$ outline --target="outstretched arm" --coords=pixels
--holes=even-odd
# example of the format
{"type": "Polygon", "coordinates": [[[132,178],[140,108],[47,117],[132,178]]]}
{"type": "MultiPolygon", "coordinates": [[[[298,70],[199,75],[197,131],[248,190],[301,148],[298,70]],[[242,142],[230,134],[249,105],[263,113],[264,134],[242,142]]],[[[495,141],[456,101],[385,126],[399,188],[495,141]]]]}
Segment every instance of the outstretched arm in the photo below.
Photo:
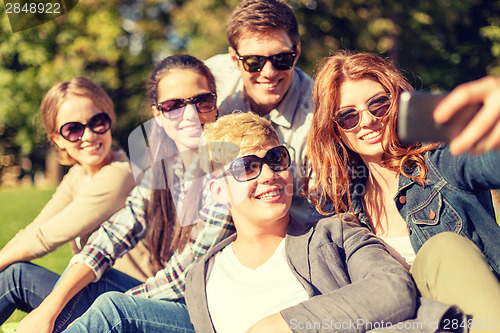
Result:
{"type": "Polygon", "coordinates": [[[61,279],[58,284],[42,303],[21,322],[18,332],[52,332],[55,321],[68,302],[81,290],[90,283],[98,278],[114,261],[118,257],[134,246],[144,233],[145,224],[143,207],[145,201],[141,188],[136,187],[129,197],[126,207],[111,217],[108,221],[104,222],[99,230],[94,233],[87,244],[81,252],[73,257],[69,265],[69,269],[61,279]]]}
{"type": "Polygon", "coordinates": [[[450,144],[450,149],[453,154],[457,155],[468,151],[472,153],[479,154],[487,152],[487,151],[500,148],[500,77],[489,76],[473,81],[458,86],[439,104],[434,113],[434,117],[437,122],[443,123],[450,119],[459,109],[469,104],[483,103],[483,105],[476,115],[467,126],[450,144]]]}
{"type": "Polygon", "coordinates": [[[114,213],[123,207],[129,192],[135,184],[129,168],[124,167],[122,162],[116,162],[104,167],[82,187],[81,180],[85,176],[80,168],[76,167],[71,168],[60,184],[51,199],[32,223],[14,237],[0,252],[0,271],[13,263],[21,261],[28,261],[45,255],[55,250],[61,245],[78,237],[89,235],[95,230],[114,213]]]}

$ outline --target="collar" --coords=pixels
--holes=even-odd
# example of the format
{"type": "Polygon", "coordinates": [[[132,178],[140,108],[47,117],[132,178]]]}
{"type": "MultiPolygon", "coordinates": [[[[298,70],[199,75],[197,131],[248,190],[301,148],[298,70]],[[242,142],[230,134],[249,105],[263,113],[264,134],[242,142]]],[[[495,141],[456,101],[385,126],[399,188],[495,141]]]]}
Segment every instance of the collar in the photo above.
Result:
{"type": "MultiPolygon", "coordinates": [[[[289,242],[288,238],[293,237],[299,237],[307,233],[311,235],[314,229],[313,227],[316,223],[306,223],[298,219],[291,214],[290,215],[290,220],[287,228],[286,241],[284,242],[288,243],[289,242]]],[[[230,236],[217,244],[209,250],[207,256],[205,257],[205,261],[208,261],[209,257],[213,256],[235,240],[237,236],[237,233],[235,233],[230,236]]],[[[304,251],[299,250],[298,253],[303,253],[304,251]]],[[[307,251],[304,253],[307,254],[307,251]]]]}
{"type": "MultiPolygon", "coordinates": [[[[301,100],[302,96],[301,89],[304,84],[308,84],[303,79],[303,71],[294,66],[294,74],[292,82],[281,102],[264,117],[274,123],[284,128],[291,129],[295,115],[303,102],[301,100]]],[[[251,110],[250,103],[245,91],[244,92],[244,97],[245,105],[249,111],[251,110]]],[[[308,104],[308,101],[304,102],[308,104]]]]}

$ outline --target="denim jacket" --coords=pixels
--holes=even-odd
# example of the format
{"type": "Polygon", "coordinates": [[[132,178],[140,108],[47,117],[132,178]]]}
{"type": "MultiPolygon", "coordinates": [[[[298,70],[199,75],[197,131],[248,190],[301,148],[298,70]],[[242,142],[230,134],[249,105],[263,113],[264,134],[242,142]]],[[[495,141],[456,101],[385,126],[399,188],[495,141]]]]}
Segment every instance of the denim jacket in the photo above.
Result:
{"type": "MultiPolygon", "coordinates": [[[[408,225],[412,245],[416,253],[426,240],[439,233],[449,231],[462,235],[472,240],[485,256],[493,270],[500,276],[500,226],[497,224],[490,190],[500,188],[500,152],[492,152],[479,156],[472,156],[468,154],[453,156],[450,152],[448,146],[443,144],[436,149],[425,153],[425,159],[428,170],[426,181],[424,186],[407,177],[400,175],[398,190],[394,198],[395,203],[401,215],[408,225]]],[[[363,225],[370,228],[370,224],[362,206],[362,191],[354,191],[352,198],[354,211],[363,225]]],[[[418,174],[419,170],[415,167],[407,173],[413,175],[418,174]]],[[[367,182],[365,178],[359,181],[363,184],[367,182]]]]}

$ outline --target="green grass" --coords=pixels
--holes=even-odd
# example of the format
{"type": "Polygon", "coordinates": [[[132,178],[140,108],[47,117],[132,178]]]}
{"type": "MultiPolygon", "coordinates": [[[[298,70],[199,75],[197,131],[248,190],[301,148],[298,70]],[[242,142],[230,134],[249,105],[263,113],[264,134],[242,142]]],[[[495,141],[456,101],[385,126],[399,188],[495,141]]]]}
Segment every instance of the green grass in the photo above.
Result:
{"type": "MultiPolygon", "coordinates": [[[[51,197],[55,189],[38,189],[30,187],[23,187],[12,189],[0,189],[0,227],[2,231],[0,234],[0,247],[2,247],[22,228],[31,223],[51,197]]],[[[33,260],[33,263],[40,265],[60,274],[64,271],[72,255],[69,245],[65,244],[53,252],[41,258],[33,260]]],[[[20,311],[16,311],[9,319],[6,323],[21,320],[26,314],[20,311]]]]}

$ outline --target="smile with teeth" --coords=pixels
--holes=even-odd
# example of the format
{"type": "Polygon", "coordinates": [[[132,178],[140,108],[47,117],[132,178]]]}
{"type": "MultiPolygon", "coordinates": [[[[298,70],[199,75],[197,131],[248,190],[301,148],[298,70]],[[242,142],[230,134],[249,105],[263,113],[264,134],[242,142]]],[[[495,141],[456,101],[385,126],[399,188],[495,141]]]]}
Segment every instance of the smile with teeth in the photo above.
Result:
{"type": "Polygon", "coordinates": [[[182,130],[185,131],[198,131],[201,127],[197,125],[198,126],[193,126],[183,127],[182,130]]]}
{"type": "Polygon", "coordinates": [[[90,150],[95,150],[100,148],[101,147],[101,143],[96,144],[91,146],[86,146],[81,149],[90,150]]]}
{"type": "Polygon", "coordinates": [[[259,84],[265,88],[273,88],[277,86],[278,84],[278,82],[273,82],[275,83],[261,83],[259,84]]]}
{"type": "Polygon", "coordinates": [[[283,189],[280,189],[276,190],[264,193],[259,195],[254,198],[258,199],[266,199],[278,196],[282,194],[283,189]]]}
{"type": "Polygon", "coordinates": [[[375,138],[381,134],[381,130],[376,130],[378,131],[373,131],[360,137],[360,139],[365,141],[374,139],[375,138]]]}

